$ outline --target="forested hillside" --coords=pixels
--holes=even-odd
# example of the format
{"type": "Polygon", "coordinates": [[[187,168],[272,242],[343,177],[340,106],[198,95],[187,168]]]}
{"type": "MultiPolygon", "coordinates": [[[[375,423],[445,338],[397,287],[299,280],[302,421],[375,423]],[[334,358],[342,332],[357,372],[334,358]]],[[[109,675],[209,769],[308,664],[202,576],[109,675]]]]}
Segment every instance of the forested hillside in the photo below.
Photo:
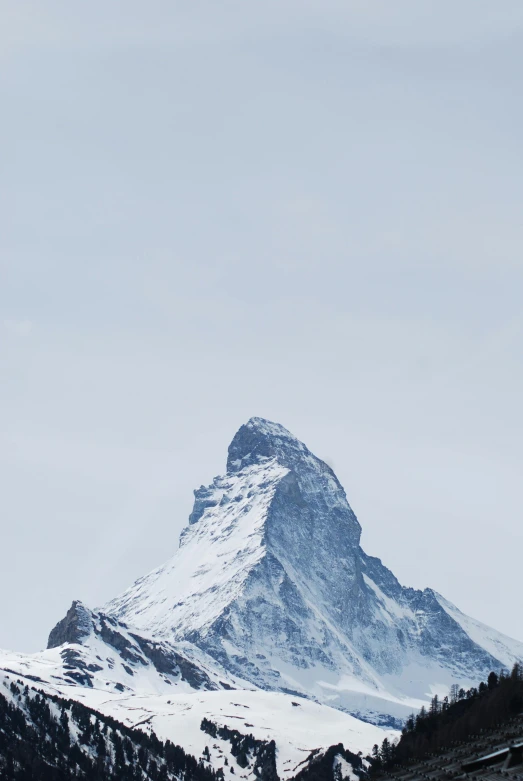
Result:
{"type": "Polygon", "coordinates": [[[178,778],[184,781],[215,781],[217,775],[168,740],[164,744],[153,734],[149,735],[137,729],[130,729],[110,718],[92,710],[77,702],[51,696],[22,685],[19,680],[4,681],[4,693],[0,693],[0,780],[5,781],[68,781],[72,779],[87,779],[91,781],[171,781],[178,778]]]}
{"type": "Polygon", "coordinates": [[[391,743],[386,738],[380,746],[374,745],[372,761],[374,771],[387,768],[442,751],[481,732],[495,728],[505,723],[523,710],[523,667],[516,663],[510,674],[503,670],[499,675],[491,671],[487,681],[466,691],[456,685],[452,686],[449,696],[441,699],[436,696],[432,699],[429,710],[422,708],[418,714],[409,716],[398,743],[391,743]]]}

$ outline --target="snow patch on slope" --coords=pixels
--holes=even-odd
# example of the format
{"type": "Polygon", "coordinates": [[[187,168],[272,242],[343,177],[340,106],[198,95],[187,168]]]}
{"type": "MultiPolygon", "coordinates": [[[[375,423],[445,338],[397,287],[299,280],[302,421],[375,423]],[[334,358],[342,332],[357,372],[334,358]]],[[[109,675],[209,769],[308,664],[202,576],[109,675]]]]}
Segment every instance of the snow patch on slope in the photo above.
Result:
{"type": "Polygon", "coordinates": [[[230,603],[240,595],[250,571],[265,554],[264,533],[264,522],[277,486],[288,470],[271,459],[265,459],[262,463],[245,469],[236,474],[215,478],[210,488],[200,490],[205,507],[200,517],[183,531],[179,551],[166,564],[135,583],[130,589],[107,605],[103,610],[116,616],[125,615],[125,620],[138,629],[146,629],[156,637],[181,638],[208,625],[219,617],[230,603]]]}
{"type": "Polygon", "coordinates": [[[338,754],[334,757],[333,765],[334,777],[335,779],[337,776],[336,770],[337,771],[339,767],[339,773],[343,781],[360,781],[359,776],[354,773],[352,766],[342,755],[338,754]]]}

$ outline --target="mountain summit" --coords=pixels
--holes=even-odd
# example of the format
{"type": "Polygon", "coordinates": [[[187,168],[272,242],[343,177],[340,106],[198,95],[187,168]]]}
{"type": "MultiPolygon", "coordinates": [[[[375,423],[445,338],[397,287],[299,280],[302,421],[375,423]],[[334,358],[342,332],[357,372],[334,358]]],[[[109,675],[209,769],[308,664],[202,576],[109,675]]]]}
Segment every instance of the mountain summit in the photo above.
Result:
{"type": "Polygon", "coordinates": [[[380,723],[392,723],[436,691],[446,692],[451,681],[472,682],[523,657],[523,645],[467,617],[432,589],[421,591],[403,587],[379,559],[368,556],[360,547],[361,527],[333,470],[281,425],[259,418],[251,418],[235,435],[229,447],[226,474],[215,478],[211,485],[197,489],[189,524],[182,532],[179,549],[166,564],[147,575],[103,608],[104,613],[166,642],[189,641],[215,660],[223,669],[256,687],[306,696],[380,723]]]}
{"type": "MultiPolygon", "coordinates": [[[[386,737],[392,741],[405,718],[437,694],[444,696],[454,682],[467,688],[494,671],[523,659],[523,645],[469,618],[431,588],[420,591],[403,587],[379,559],[367,555],[360,546],[361,527],[333,470],[281,425],[254,417],[239,429],[229,446],[226,473],[195,491],[194,506],[173,557],[99,610],[92,610],[77,600],[50,634],[47,650],[31,655],[0,651],[0,686],[16,695],[18,684],[37,687],[44,696],[77,700],[125,725],[153,732],[163,740],[175,741],[202,766],[223,773],[227,765],[241,781],[274,781],[274,762],[281,781],[291,781],[310,761],[342,743],[365,754],[386,737]],[[273,760],[269,774],[259,774],[259,762],[270,748],[273,760]],[[241,757],[231,736],[251,746],[249,757],[241,757]]],[[[344,779],[358,778],[346,769],[344,779]]]]}

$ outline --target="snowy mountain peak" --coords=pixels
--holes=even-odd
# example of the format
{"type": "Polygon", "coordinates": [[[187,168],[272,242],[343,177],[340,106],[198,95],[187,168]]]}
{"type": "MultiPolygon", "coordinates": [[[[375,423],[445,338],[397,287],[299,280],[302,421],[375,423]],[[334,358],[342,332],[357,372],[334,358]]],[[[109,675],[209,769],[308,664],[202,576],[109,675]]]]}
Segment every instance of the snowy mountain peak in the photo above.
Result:
{"type": "Polygon", "coordinates": [[[434,690],[445,690],[452,680],[473,681],[523,655],[523,645],[474,623],[429,589],[421,591],[403,587],[380,560],[366,555],[360,546],[361,527],[334,472],[283,426],[260,418],[251,418],[235,435],[228,450],[227,473],[195,491],[195,506],[180,540],[180,548],[169,562],[140,580],[106,606],[103,612],[167,642],[192,642],[232,674],[264,689],[299,693],[384,723],[417,706],[434,690]]]}
{"type": "Polygon", "coordinates": [[[271,458],[275,457],[281,462],[291,459],[295,460],[301,456],[310,455],[306,446],[302,443],[280,424],[258,417],[252,417],[248,422],[240,427],[229,446],[227,464],[227,473],[239,471],[246,466],[264,458],[271,458]]]}
{"type": "Polygon", "coordinates": [[[262,463],[268,459],[273,459],[292,473],[298,490],[305,502],[312,502],[314,506],[314,515],[317,521],[335,509],[353,543],[358,545],[361,533],[361,527],[346,498],[345,492],[331,468],[324,462],[313,454],[304,444],[280,424],[257,417],[253,417],[237,431],[228,449],[227,474],[238,473],[252,465],[262,463]]]}
{"type": "Polygon", "coordinates": [[[308,697],[382,724],[393,725],[435,693],[446,693],[451,682],[460,681],[468,686],[497,669],[523,657],[523,645],[470,619],[429,588],[421,591],[403,587],[379,559],[367,555],[360,546],[360,525],[334,472],[283,426],[260,418],[251,418],[235,435],[230,445],[226,473],[195,491],[194,507],[174,556],[94,614],[76,602],[50,635],[50,648],[63,642],[87,644],[86,632],[117,649],[120,654],[143,655],[153,642],[155,660],[161,651],[161,667],[187,644],[225,672],[217,681],[243,680],[243,685],[308,697]]]}
{"type": "Polygon", "coordinates": [[[285,467],[292,469],[306,466],[313,467],[320,473],[328,473],[337,481],[335,476],[330,467],[310,452],[306,445],[280,424],[257,417],[252,417],[248,422],[240,427],[228,448],[227,473],[235,473],[255,463],[272,458],[285,467]]]}
{"type": "MultiPolygon", "coordinates": [[[[50,633],[47,651],[31,656],[0,652],[0,670],[36,681],[49,692],[84,700],[134,726],[146,725],[178,740],[197,757],[208,751],[208,736],[199,729],[203,718],[252,730],[259,739],[277,740],[280,778],[289,778],[314,746],[340,743],[340,729],[354,748],[365,750],[380,739],[378,725],[397,728],[410,713],[436,694],[444,696],[453,682],[468,688],[490,672],[523,659],[523,645],[470,618],[432,589],[417,590],[404,587],[379,559],[367,555],[360,546],[360,525],[333,470],[281,425],[253,417],[239,429],[230,444],[226,472],[195,491],[194,507],[173,557],[102,608],[92,612],[77,600],[50,633]]],[[[222,747],[213,744],[219,768],[222,763],[222,747]]],[[[241,778],[257,781],[254,772],[241,778]]]]}

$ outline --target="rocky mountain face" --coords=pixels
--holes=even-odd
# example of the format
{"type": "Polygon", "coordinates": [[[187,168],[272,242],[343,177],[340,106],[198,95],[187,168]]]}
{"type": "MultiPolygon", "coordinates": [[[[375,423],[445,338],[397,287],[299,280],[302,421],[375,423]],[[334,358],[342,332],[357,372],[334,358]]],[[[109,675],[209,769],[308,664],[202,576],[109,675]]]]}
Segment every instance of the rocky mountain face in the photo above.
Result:
{"type": "Polygon", "coordinates": [[[254,417],[238,431],[229,448],[226,473],[195,492],[195,505],[174,557],[103,608],[107,614],[165,640],[192,642],[231,673],[260,688],[299,693],[382,723],[399,716],[439,687],[446,691],[451,680],[474,682],[492,670],[507,666],[523,656],[523,645],[468,619],[434,591],[404,588],[380,560],[369,556],[360,547],[361,527],[334,472],[282,426],[254,417]]]}
{"type": "MultiPolygon", "coordinates": [[[[70,697],[130,727],[151,731],[180,745],[206,767],[219,771],[230,756],[242,780],[255,781],[265,747],[274,743],[278,778],[291,779],[301,770],[304,756],[343,743],[346,750],[368,752],[434,695],[446,695],[452,682],[470,687],[493,671],[523,659],[523,645],[468,617],[431,588],[421,591],[403,587],[379,559],[367,555],[360,546],[361,527],[333,471],[282,426],[254,417],[238,430],[229,447],[226,473],[195,491],[194,507],[174,557],[99,610],[92,611],[77,601],[50,633],[47,651],[32,655],[0,652],[0,672],[36,684],[50,696],[70,697]],[[246,734],[259,753],[246,765],[237,763],[235,752],[246,734]],[[199,726],[212,722],[213,742],[199,726]]],[[[337,749],[337,763],[349,762],[337,749]]]]}

